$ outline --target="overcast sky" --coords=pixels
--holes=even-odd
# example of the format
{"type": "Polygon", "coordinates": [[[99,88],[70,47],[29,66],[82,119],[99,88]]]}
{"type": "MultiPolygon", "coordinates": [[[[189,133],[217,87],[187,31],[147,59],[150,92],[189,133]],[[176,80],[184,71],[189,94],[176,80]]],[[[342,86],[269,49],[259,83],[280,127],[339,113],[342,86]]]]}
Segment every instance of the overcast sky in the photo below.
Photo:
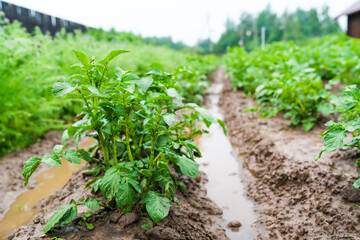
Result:
{"type": "MultiPolygon", "coordinates": [[[[246,11],[252,13],[257,13],[264,9],[271,0],[155,0],[130,0],[126,1],[120,0],[63,0],[59,1],[51,0],[7,0],[7,1],[26,7],[94,27],[100,27],[107,29],[114,27],[120,31],[129,31],[146,36],[170,36],[176,41],[182,41],[193,46],[200,39],[206,38],[210,35],[212,40],[217,41],[224,29],[224,24],[228,18],[237,20],[242,12],[246,11]]],[[[271,3],[272,10],[280,14],[287,9],[291,11],[299,7],[306,9],[313,7],[320,8],[325,5],[329,5],[331,16],[335,16],[357,0],[272,0],[271,3]]],[[[341,25],[345,26],[346,20],[344,16],[341,20],[341,25]]]]}

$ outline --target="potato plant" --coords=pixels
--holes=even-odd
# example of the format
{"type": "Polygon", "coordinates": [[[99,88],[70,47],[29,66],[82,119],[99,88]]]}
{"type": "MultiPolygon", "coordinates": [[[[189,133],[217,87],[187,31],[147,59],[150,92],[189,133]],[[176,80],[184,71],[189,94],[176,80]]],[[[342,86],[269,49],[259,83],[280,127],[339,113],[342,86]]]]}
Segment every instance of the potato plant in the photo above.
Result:
{"type": "Polygon", "coordinates": [[[359,84],[360,75],[359,54],[360,50],[359,40],[346,37],[342,35],[337,35],[311,40],[309,43],[298,46],[291,42],[280,42],[269,45],[264,49],[256,49],[249,53],[243,49],[236,47],[229,50],[224,58],[226,65],[227,75],[232,78],[232,84],[234,88],[240,88],[247,94],[253,94],[255,100],[259,103],[258,107],[251,109],[260,112],[262,117],[271,117],[284,112],[284,117],[290,119],[293,126],[302,125],[304,130],[307,131],[313,127],[323,115],[329,114],[329,103],[328,101],[332,94],[327,86],[340,83],[351,84],[359,84]],[[329,81],[329,84],[323,82],[324,80],[329,81]]]}
{"type": "Polygon", "coordinates": [[[203,103],[203,96],[205,93],[205,89],[210,86],[208,79],[208,74],[213,72],[217,65],[213,63],[215,59],[211,58],[211,56],[197,56],[195,55],[187,58],[187,64],[183,66],[179,66],[174,72],[174,76],[176,80],[177,84],[176,89],[178,89],[179,93],[184,97],[185,101],[193,102],[199,104],[203,103]]]}
{"type": "Polygon", "coordinates": [[[109,62],[117,56],[128,52],[123,50],[116,50],[111,52],[101,61],[96,62],[94,58],[89,58],[81,52],[74,51],[79,63],[72,66],[80,72],[72,76],[67,81],[55,83],[53,87],[53,96],[82,100],[84,105],[78,117],[82,119],[71,125],[63,134],[62,141],[64,143],[73,138],[77,146],[81,137],[88,136],[96,139],[96,143],[87,151],[83,149],[72,149],[64,150],[67,145],[56,145],[50,154],[46,154],[42,158],[32,157],[24,164],[23,173],[26,185],[30,177],[40,164],[44,163],[51,166],[61,166],[61,158],[65,159],[71,163],[80,164],[82,159],[90,163],[91,168],[89,172],[95,176],[87,183],[86,187],[92,187],[92,192],[100,192],[107,200],[104,204],[96,199],[86,199],[79,202],[73,200],[67,205],[61,207],[51,216],[43,230],[46,234],[55,224],[67,224],[77,217],[77,205],[84,205],[93,210],[97,210],[102,206],[113,208],[118,207],[125,213],[131,210],[135,203],[142,204],[153,221],[157,222],[166,217],[173,202],[178,200],[174,197],[178,184],[176,178],[170,169],[172,167],[179,173],[194,178],[198,176],[199,172],[198,165],[195,161],[195,157],[201,157],[201,152],[192,138],[207,131],[194,126],[198,122],[204,122],[207,127],[214,123],[219,123],[226,130],[223,122],[215,118],[205,109],[193,103],[183,103],[183,99],[175,88],[175,79],[173,75],[162,71],[162,66],[158,64],[151,64],[151,70],[140,76],[117,67],[112,77],[107,72],[109,62]]]}
{"type": "MultiPolygon", "coordinates": [[[[317,161],[321,157],[323,152],[332,152],[340,148],[356,148],[360,149],[360,118],[359,120],[360,112],[360,90],[356,85],[346,86],[343,96],[337,97],[334,96],[331,102],[334,107],[333,111],[339,114],[338,119],[343,121],[334,122],[336,121],[332,120],[326,123],[327,128],[325,132],[321,134],[324,138],[324,147],[321,151],[317,159],[317,161]],[[348,137],[348,133],[352,137],[350,141],[344,142],[344,140],[348,137]]],[[[353,185],[356,188],[360,188],[360,176],[353,185]]],[[[360,158],[356,162],[357,166],[360,167],[360,158]]]]}

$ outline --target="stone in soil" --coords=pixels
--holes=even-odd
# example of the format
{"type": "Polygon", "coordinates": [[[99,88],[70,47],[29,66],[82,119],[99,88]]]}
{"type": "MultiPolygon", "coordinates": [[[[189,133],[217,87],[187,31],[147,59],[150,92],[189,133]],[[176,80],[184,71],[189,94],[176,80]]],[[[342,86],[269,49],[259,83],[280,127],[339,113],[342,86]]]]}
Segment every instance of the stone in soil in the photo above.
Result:
{"type": "Polygon", "coordinates": [[[240,228],[242,225],[239,221],[235,220],[230,222],[227,224],[227,227],[232,228],[240,228]]]}

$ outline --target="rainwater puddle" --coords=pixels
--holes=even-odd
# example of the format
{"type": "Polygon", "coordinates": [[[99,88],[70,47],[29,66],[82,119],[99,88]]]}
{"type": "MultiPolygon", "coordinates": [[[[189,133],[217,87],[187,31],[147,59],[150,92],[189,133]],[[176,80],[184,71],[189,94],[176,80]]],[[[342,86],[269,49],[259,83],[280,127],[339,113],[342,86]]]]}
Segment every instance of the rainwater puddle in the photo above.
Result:
{"type": "MultiPolygon", "coordinates": [[[[223,209],[223,221],[220,223],[226,228],[226,235],[231,239],[254,239],[257,235],[254,228],[250,225],[256,221],[256,217],[253,210],[254,205],[245,195],[245,187],[241,181],[241,170],[239,162],[232,154],[232,147],[230,141],[224,134],[220,125],[216,124],[211,126],[209,134],[206,134],[197,139],[203,157],[197,160],[200,165],[200,170],[206,173],[209,181],[205,186],[207,190],[208,197],[215,201],[218,206],[223,209]],[[237,232],[226,227],[228,223],[235,220],[239,221],[242,225],[237,232]]],[[[223,119],[218,107],[219,95],[224,85],[215,83],[209,89],[210,93],[209,98],[211,102],[208,110],[217,118],[223,119]]]]}
{"type": "MultiPolygon", "coordinates": [[[[70,179],[74,172],[78,171],[86,162],[82,160],[82,164],[70,164],[68,161],[62,160],[62,166],[58,167],[52,167],[36,175],[32,180],[36,182],[36,187],[19,195],[14,202],[10,205],[10,209],[6,213],[0,223],[0,240],[6,239],[10,232],[15,229],[30,222],[34,216],[38,213],[38,210],[34,208],[39,201],[47,198],[65,185],[70,179]]],[[[79,144],[78,148],[88,149],[93,144],[95,140],[89,138],[84,140],[79,144]]]]}

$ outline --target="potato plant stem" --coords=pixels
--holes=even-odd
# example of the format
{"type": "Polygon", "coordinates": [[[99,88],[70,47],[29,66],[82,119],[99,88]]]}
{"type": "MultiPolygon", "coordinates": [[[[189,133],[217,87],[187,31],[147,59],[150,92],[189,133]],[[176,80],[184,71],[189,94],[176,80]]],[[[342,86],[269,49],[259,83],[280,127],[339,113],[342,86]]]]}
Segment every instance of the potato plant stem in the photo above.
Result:
{"type": "Polygon", "coordinates": [[[104,160],[106,168],[106,169],[110,168],[109,154],[108,147],[106,145],[105,139],[103,137],[101,131],[98,131],[98,133],[100,144],[103,150],[104,156],[104,160]]]}
{"type": "MultiPolygon", "coordinates": [[[[153,133],[151,137],[151,149],[149,165],[149,177],[150,175],[149,179],[151,178],[153,169],[153,166],[156,159],[154,159],[155,153],[155,144],[157,140],[157,136],[158,132],[156,130],[154,131],[153,132],[153,133]]],[[[157,126],[158,128],[158,124],[157,122],[157,126]]]]}
{"type": "Polygon", "coordinates": [[[114,162],[116,166],[118,165],[117,156],[117,144],[116,144],[117,142],[115,136],[113,136],[113,153],[114,157],[113,155],[114,162]]]}
{"type": "Polygon", "coordinates": [[[150,176],[152,175],[153,163],[154,159],[155,145],[155,138],[154,134],[151,138],[151,152],[149,164],[150,164],[149,169],[150,176]]]}
{"type": "Polygon", "coordinates": [[[126,112],[126,124],[125,129],[126,139],[126,143],[129,159],[132,163],[133,162],[133,158],[130,144],[129,127],[128,129],[129,123],[129,116],[126,112]]]}
{"type": "Polygon", "coordinates": [[[145,194],[148,190],[148,189],[152,175],[153,167],[154,158],[155,146],[156,137],[152,133],[151,140],[151,150],[149,162],[149,171],[148,178],[145,189],[145,194]]]}
{"type": "MultiPolygon", "coordinates": [[[[108,148],[107,147],[104,139],[100,130],[95,126],[94,127],[94,128],[97,132],[99,137],[99,141],[101,146],[103,150],[104,156],[104,160],[106,165],[106,169],[108,169],[110,167],[109,158],[108,148]]],[[[95,118],[87,101],[87,100],[80,90],[78,88],[78,91],[82,97],[87,108],[89,112],[92,119],[94,125],[96,125],[96,123],[95,118]]]]}

